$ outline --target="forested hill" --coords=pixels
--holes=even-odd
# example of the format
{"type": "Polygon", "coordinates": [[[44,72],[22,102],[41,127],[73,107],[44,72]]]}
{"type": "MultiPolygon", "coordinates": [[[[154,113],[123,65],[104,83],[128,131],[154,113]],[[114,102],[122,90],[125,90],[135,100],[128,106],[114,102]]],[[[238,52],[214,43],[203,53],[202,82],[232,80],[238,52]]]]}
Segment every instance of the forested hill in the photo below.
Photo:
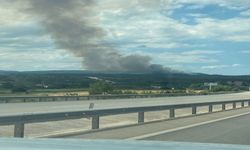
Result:
{"type": "Polygon", "coordinates": [[[99,81],[103,81],[112,83],[116,88],[121,89],[150,89],[155,87],[159,87],[162,89],[172,89],[170,88],[183,89],[190,88],[197,89],[204,88],[204,82],[216,82],[221,85],[230,87],[235,88],[247,90],[250,85],[250,76],[227,76],[217,75],[195,74],[173,74],[153,73],[149,74],[131,73],[101,73],[86,71],[45,71],[23,72],[0,71],[0,89],[12,89],[18,87],[24,87],[29,89],[48,88],[52,89],[73,88],[88,88],[90,84],[99,81]]]}

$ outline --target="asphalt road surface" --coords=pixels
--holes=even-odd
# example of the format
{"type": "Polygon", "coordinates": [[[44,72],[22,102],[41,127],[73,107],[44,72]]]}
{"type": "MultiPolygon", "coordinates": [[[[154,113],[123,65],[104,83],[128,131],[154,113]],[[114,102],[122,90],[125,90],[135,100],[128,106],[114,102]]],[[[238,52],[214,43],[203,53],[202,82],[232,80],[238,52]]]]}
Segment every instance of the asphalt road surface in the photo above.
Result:
{"type": "Polygon", "coordinates": [[[214,143],[235,144],[241,144],[250,145],[250,114],[246,115],[234,118],[216,122],[195,127],[164,134],[146,138],[143,140],[148,140],[167,141],[178,141],[193,142],[210,143],[214,143]]]}
{"type": "Polygon", "coordinates": [[[139,106],[151,106],[158,105],[179,104],[188,103],[207,102],[224,101],[237,100],[246,99],[250,99],[250,92],[242,92],[244,93],[224,94],[217,95],[197,96],[189,96],[171,97],[149,98],[126,99],[99,100],[79,101],[75,101],[53,102],[48,102],[18,103],[14,103],[0,104],[0,116],[10,115],[30,113],[37,113],[56,112],[73,111],[84,110],[88,110],[90,103],[94,103],[94,109],[120,108],[134,107],[139,106]]]}
{"type": "Polygon", "coordinates": [[[133,126],[123,127],[113,129],[103,130],[92,132],[82,132],[71,134],[66,134],[59,136],[54,136],[57,137],[69,138],[92,139],[116,139],[139,140],[168,141],[194,142],[207,143],[239,144],[250,145],[250,107],[246,107],[246,108],[228,111],[226,111],[208,114],[195,116],[176,119],[150,123],[133,126]]]}

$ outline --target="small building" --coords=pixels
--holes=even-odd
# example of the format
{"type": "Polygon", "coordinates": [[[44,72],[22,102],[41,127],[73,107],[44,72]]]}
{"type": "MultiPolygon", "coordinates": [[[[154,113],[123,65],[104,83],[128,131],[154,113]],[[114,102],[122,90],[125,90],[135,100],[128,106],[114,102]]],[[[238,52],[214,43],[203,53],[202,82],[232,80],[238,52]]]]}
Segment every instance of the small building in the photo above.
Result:
{"type": "Polygon", "coordinates": [[[47,89],[49,86],[48,85],[41,83],[43,84],[37,84],[34,86],[47,89]]]}

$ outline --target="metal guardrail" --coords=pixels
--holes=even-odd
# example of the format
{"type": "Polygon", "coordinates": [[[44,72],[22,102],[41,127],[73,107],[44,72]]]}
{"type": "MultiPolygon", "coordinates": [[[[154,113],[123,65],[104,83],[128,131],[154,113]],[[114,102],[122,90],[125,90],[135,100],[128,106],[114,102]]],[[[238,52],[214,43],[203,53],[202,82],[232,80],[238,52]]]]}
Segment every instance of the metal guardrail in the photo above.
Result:
{"type": "Polygon", "coordinates": [[[172,105],[147,106],[140,107],[118,108],[107,109],[97,110],[88,110],[82,111],[64,112],[47,113],[31,114],[20,115],[8,116],[0,116],[0,125],[14,125],[14,136],[17,137],[24,137],[24,128],[25,124],[32,123],[46,122],[53,121],[65,120],[85,118],[91,118],[92,120],[92,129],[98,129],[99,127],[99,121],[101,116],[115,115],[122,114],[134,113],[138,113],[138,123],[143,123],[144,121],[144,113],[147,112],[152,111],[169,110],[169,118],[175,118],[175,109],[186,108],[192,108],[192,115],[198,114],[197,113],[197,107],[204,106],[208,106],[208,113],[214,112],[213,111],[213,105],[222,105],[222,111],[226,110],[226,104],[232,104],[232,109],[236,109],[236,105],[237,103],[241,103],[241,107],[245,107],[245,103],[247,102],[249,108],[250,104],[250,99],[245,99],[247,100],[224,101],[211,102],[197,103],[178,104],[172,105]]]}

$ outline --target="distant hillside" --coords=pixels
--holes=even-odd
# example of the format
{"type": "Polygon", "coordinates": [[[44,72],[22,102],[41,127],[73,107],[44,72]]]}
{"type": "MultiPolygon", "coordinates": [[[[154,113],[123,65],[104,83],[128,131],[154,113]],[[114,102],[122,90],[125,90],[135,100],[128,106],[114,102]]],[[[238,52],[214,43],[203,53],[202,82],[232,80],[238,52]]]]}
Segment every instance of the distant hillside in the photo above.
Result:
{"type": "Polygon", "coordinates": [[[181,89],[192,88],[197,89],[208,88],[204,86],[204,82],[216,82],[223,86],[227,86],[231,88],[247,90],[250,85],[250,76],[233,76],[211,75],[202,74],[166,73],[149,73],[145,74],[135,73],[105,73],[101,72],[81,71],[76,70],[70,71],[65,71],[32,71],[26,72],[4,71],[0,71],[0,89],[12,89],[16,87],[25,87],[29,89],[44,88],[44,84],[48,88],[54,89],[73,88],[88,88],[90,84],[98,81],[98,79],[109,81],[118,89],[150,89],[156,87],[161,87],[161,89],[169,89],[174,88],[181,89]]]}
{"type": "Polygon", "coordinates": [[[17,71],[6,71],[0,70],[0,75],[5,75],[9,74],[18,73],[17,71]]]}

